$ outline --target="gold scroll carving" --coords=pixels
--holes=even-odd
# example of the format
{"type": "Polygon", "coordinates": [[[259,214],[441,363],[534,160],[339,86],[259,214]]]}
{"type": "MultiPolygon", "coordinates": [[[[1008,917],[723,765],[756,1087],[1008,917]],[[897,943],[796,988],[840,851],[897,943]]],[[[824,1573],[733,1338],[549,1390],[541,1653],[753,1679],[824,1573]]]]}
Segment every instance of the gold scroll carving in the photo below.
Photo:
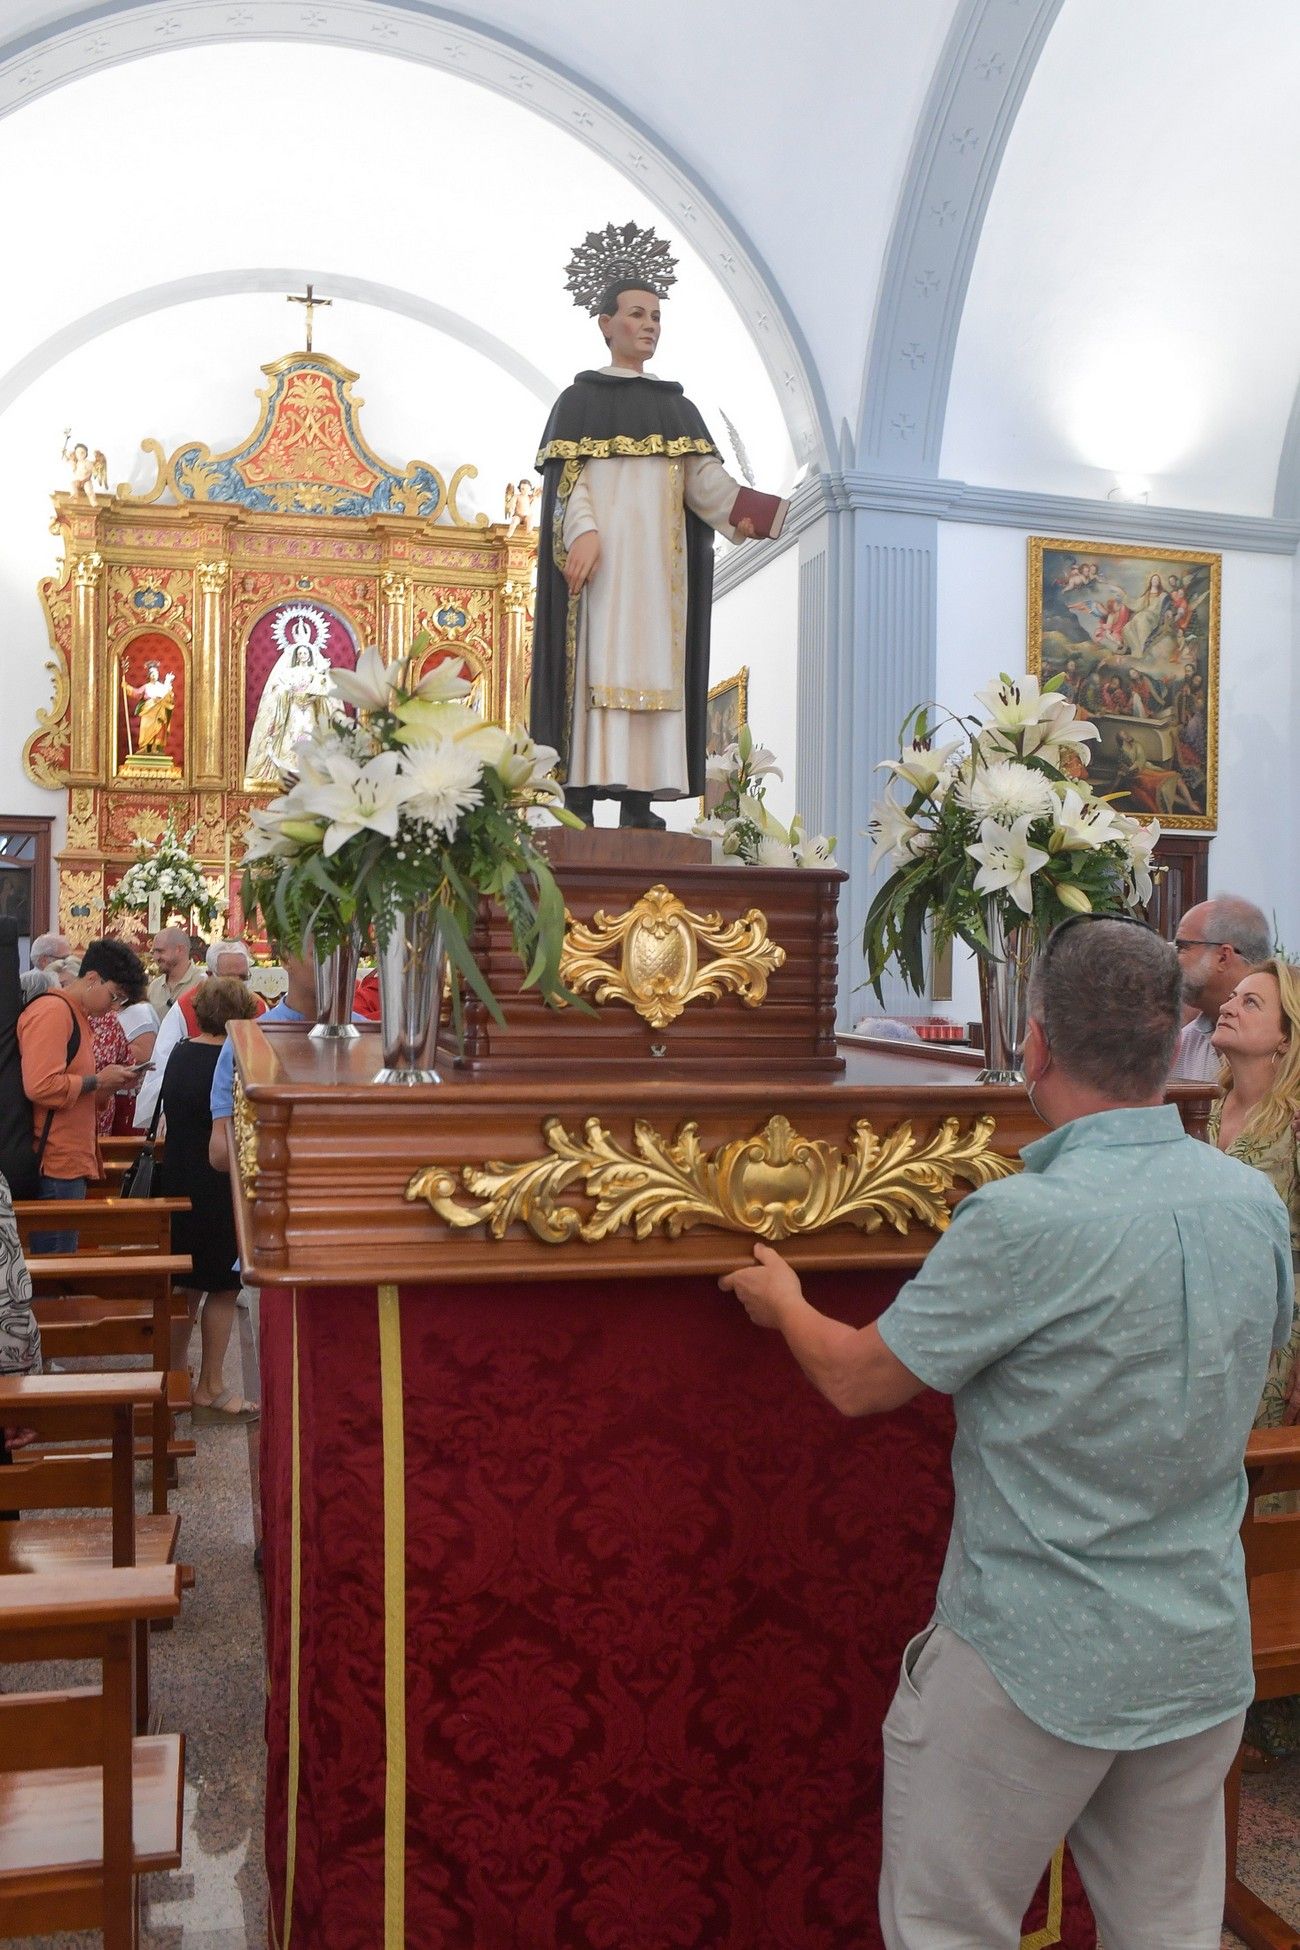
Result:
{"type": "Polygon", "coordinates": [[[241,1183],[248,1197],[256,1196],[258,1169],[258,1139],[256,1122],[239,1076],[236,1071],[233,1095],[233,1115],[232,1119],[237,1167],[241,1183]]]}
{"type": "Polygon", "coordinates": [[[855,1123],[849,1148],[802,1136],[782,1115],[774,1115],[759,1132],[704,1150],[695,1121],[684,1123],[670,1141],[638,1119],[631,1148],[621,1144],[593,1116],[576,1137],[555,1117],[542,1124],[546,1153],[525,1162],[461,1166],[459,1176],[441,1166],[430,1166],[410,1179],[405,1196],[411,1203],[424,1199],[444,1222],[457,1230],[483,1225],[491,1238],[502,1240],[512,1225],[522,1224],[542,1243],[595,1243],[628,1231],[643,1241],[659,1231],[672,1239],[699,1225],[779,1240],[848,1225],[871,1234],[886,1226],[905,1234],[913,1222],[942,1232],[950,1217],[948,1197],[959,1180],[973,1188],[1016,1172],[1018,1165],[992,1148],[995,1119],[982,1115],[963,1130],[959,1118],[949,1117],[922,1143],[908,1119],[879,1137],[868,1119],[855,1123]]]}
{"type": "Polygon", "coordinates": [[[597,1004],[615,1000],[628,1004],[651,1026],[660,1029],[678,1018],[691,1003],[734,992],[745,1006],[758,1007],[766,997],[769,976],[786,962],[785,950],[769,938],[764,912],[754,907],[737,920],[724,923],[719,913],[695,914],[664,884],[656,884],[626,912],[612,916],[598,909],[589,925],[568,917],[560,965],[560,977],[576,995],[592,996],[597,1004]],[[609,959],[615,950],[622,950],[616,964],[609,959]],[[713,958],[701,961],[701,949],[713,958]]]}

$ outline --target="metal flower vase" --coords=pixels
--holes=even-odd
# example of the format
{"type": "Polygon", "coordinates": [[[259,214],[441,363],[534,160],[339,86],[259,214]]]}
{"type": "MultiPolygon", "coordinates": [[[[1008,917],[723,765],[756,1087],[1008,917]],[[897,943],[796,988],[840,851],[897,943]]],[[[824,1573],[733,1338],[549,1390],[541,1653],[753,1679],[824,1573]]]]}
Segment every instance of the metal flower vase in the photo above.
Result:
{"type": "Polygon", "coordinates": [[[379,987],[381,1035],[384,1066],[375,1078],[376,1083],[412,1086],[442,1082],[434,1061],[447,955],[440,934],[437,902],[430,898],[396,914],[387,940],[377,944],[376,961],[379,987]]]}
{"type": "Polygon", "coordinates": [[[976,1079],[978,1083],[1017,1085],[1025,1083],[1022,1062],[1028,1019],[1029,984],[1039,948],[1033,922],[1010,925],[999,903],[990,901],[985,908],[986,933],[995,959],[979,959],[979,970],[985,1065],[976,1079]]]}
{"type": "Polygon", "coordinates": [[[315,1024],[309,1033],[311,1039],[319,1041],[347,1041],[356,1037],[358,1032],[352,1021],[353,1001],[361,943],[359,930],[353,927],[340,945],[329,954],[315,956],[315,972],[317,1015],[315,1024]]]}

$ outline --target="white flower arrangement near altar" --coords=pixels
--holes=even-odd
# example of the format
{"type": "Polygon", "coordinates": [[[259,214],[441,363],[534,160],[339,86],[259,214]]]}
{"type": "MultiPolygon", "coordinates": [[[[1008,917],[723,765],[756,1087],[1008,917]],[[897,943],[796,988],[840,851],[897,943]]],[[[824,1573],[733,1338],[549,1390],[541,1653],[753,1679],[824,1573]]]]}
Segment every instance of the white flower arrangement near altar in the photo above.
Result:
{"type": "Polygon", "coordinates": [[[723,862],[770,867],[809,867],[833,865],[835,839],[805,834],[801,816],[796,814],[788,829],[765,806],[766,777],[784,778],[771,750],[754,744],[749,725],[742,725],[738,739],[706,762],[706,777],[723,785],[723,795],[711,814],[698,820],[692,830],[698,836],[710,839],[723,862]]]}
{"type": "Polygon", "coordinates": [[[448,662],[415,679],[428,639],[421,637],[407,660],[387,666],[376,648],[366,649],[353,672],[334,670],[330,685],[339,705],[357,711],[296,746],[297,776],[265,809],[252,812],[243,886],[245,911],[259,910],[280,945],[300,954],[309,940],[317,957],[329,954],[353,931],[383,947],[401,916],[429,902],[453,971],[453,1001],[459,1023],[461,977],[499,1020],[501,1014],[469,947],[480,896],[494,896],[507,917],[526,980],[545,996],[564,993],[558,974],[565,924],[563,899],[528,821],[539,806],[566,824],[579,824],[563,811],[560,789],[551,775],[558,753],[533,742],[525,730],[487,722],[468,700],[470,685],[448,662]]]}
{"type": "Polygon", "coordinates": [[[226,899],[210,886],[189,850],[194,837],[193,829],[178,835],[171,815],[165,831],[156,842],[141,839],[137,843],[135,859],[115,885],[106,907],[107,914],[147,913],[155,896],[162,919],[174,916],[205,930],[213,926],[226,906],[226,899]]]}
{"type": "Polygon", "coordinates": [[[900,756],[878,767],[892,773],[891,788],[875,806],[867,829],[874,843],[871,865],[893,869],[873,900],[863,935],[868,980],[880,997],[882,976],[892,960],[916,994],[925,992],[924,947],[927,920],[939,950],[958,937],[986,961],[994,954],[989,937],[990,918],[1004,931],[1027,927],[1038,946],[1067,915],[1126,911],[1146,904],[1152,894],[1151,855],[1161,833],[1158,820],[1142,823],[1095,794],[1087,780],[1088,746],[1100,734],[1060,691],[1059,677],[1041,689],[1036,675],[1005,676],[976,693],[989,718],[942,716],[960,735],[938,743],[927,705],[912,711],[900,732],[900,756]],[[902,801],[893,794],[898,783],[907,791],[902,801]]]}

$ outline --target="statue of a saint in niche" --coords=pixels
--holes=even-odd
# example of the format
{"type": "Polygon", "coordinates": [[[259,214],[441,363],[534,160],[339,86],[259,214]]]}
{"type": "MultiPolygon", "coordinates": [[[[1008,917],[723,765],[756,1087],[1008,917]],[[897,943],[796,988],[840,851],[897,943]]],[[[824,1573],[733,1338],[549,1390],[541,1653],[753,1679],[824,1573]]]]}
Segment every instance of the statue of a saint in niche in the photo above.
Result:
{"type": "Polygon", "coordinates": [[[249,739],[245,773],[246,785],[283,786],[286,773],[297,771],[295,748],[301,740],[324,733],[342,712],[330,692],[330,664],[323,652],[331,630],[325,612],[303,603],[286,610],[276,619],[273,634],[281,653],[267,677],[249,739]]]}
{"type": "Polygon", "coordinates": [[[137,732],[135,749],[140,755],[165,753],[172,716],[175,708],[174,675],[171,671],[163,679],[158,662],[150,661],[145,665],[145,682],[137,687],[130,684],[124,671],[123,680],[124,695],[137,708],[137,732]]]}

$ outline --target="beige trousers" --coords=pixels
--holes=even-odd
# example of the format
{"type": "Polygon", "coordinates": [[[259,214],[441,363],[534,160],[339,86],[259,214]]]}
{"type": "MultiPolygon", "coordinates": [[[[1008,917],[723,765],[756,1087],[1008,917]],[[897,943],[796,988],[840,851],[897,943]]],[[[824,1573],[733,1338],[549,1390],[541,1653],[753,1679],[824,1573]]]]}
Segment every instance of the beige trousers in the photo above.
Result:
{"type": "Polygon", "coordinates": [[[1240,1742],[1244,1713],[1196,1736],[1135,1751],[1116,1752],[1072,1744],[1041,1729],[1015,1706],[974,1649],[937,1622],[908,1644],[898,1689],[883,1728],[885,1762],[880,1915],[886,1950],[1019,1950],[1023,1914],[1061,1836],[1067,1837],[1107,1950],[1218,1950],[1221,1938],[1225,1872],[1223,1782],[1240,1742]]]}

